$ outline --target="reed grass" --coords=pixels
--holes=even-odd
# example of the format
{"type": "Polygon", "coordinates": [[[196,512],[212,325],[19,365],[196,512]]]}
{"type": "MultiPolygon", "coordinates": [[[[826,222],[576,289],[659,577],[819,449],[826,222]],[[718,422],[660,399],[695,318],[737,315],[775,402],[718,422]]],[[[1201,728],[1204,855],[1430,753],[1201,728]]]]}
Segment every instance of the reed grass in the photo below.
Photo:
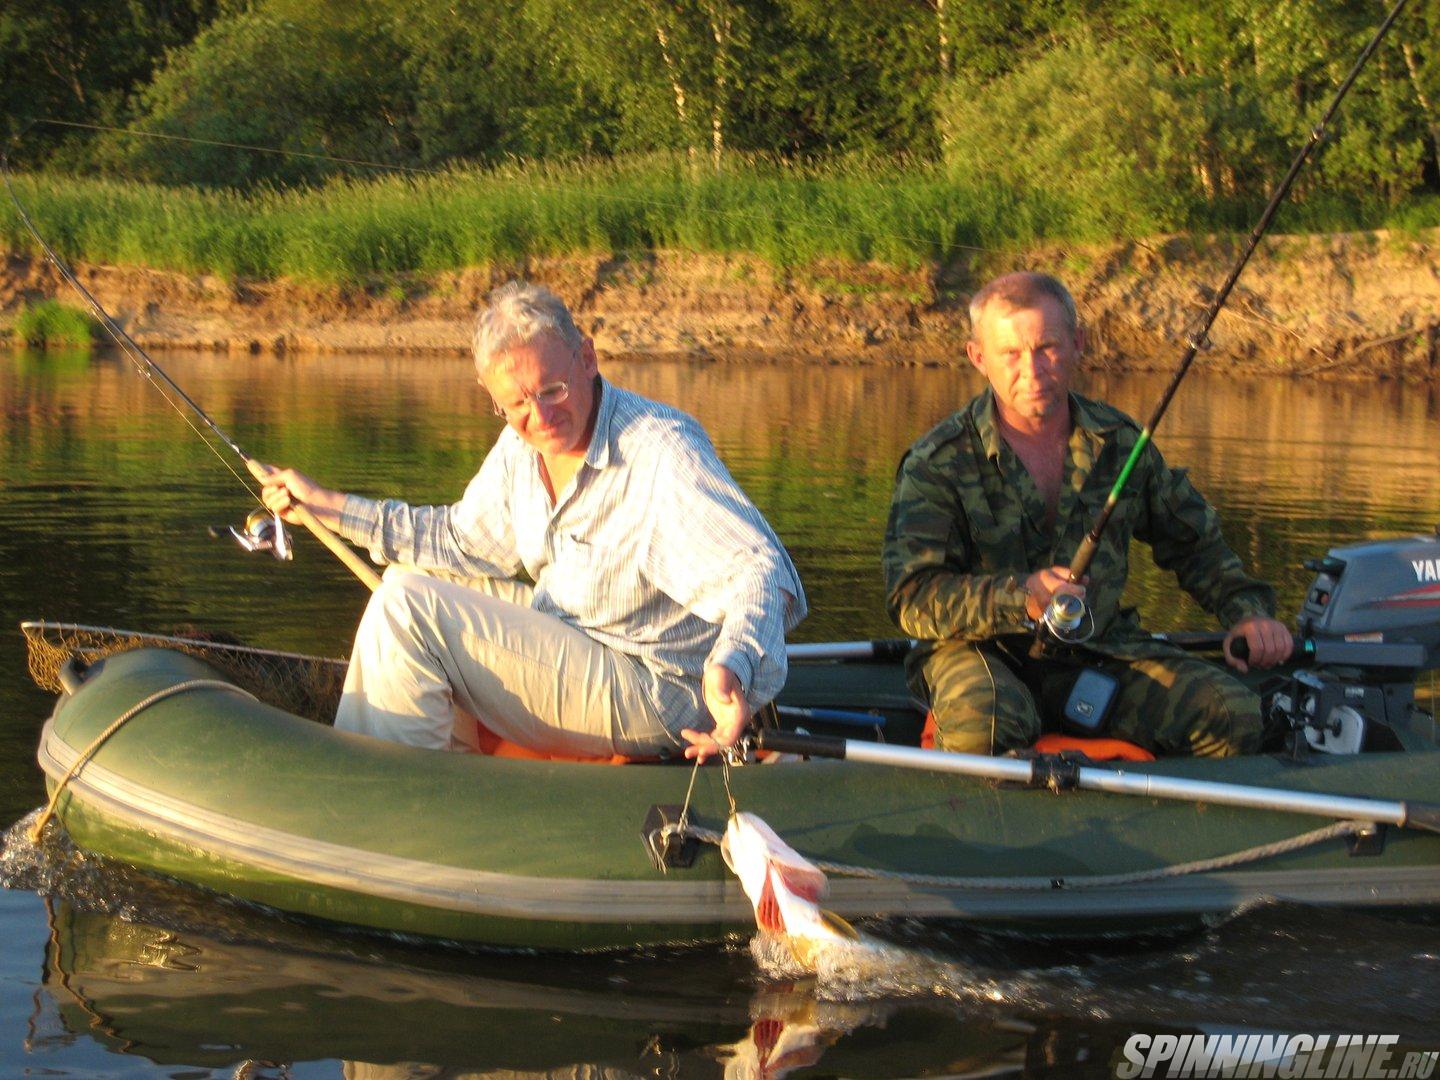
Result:
{"type": "Polygon", "coordinates": [[[51,300],[44,300],[26,306],[17,314],[12,327],[12,336],[21,344],[39,348],[58,345],[89,346],[94,339],[95,323],[85,311],[51,300]]]}
{"type": "MultiPolygon", "coordinates": [[[[824,260],[871,261],[908,269],[948,261],[973,249],[1002,253],[1042,240],[1102,241],[1092,214],[1055,196],[1020,194],[923,165],[845,161],[805,168],[737,158],[720,171],[692,170],[682,158],[650,156],[600,162],[518,163],[484,171],[445,172],[428,176],[340,179],[317,188],[239,192],[43,174],[16,177],[16,191],[43,236],[68,258],[229,276],[351,282],[398,274],[426,274],[541,256],[638,252],[658,249],[754,255],[781,267],[800,267],[824,260]]],[[[0,241],[13,250],[36,249],[12,205],[0,202],[0,241]]],[[[1440,224],[1440,204],[1407,206],[1406,226],[1440,224]]],[[[1347,227],[1382,224],[1372,212],[1355,210],[1347,227]]],[[[1177,231],[1195,222],[1174,222],[1177,231]]]]}

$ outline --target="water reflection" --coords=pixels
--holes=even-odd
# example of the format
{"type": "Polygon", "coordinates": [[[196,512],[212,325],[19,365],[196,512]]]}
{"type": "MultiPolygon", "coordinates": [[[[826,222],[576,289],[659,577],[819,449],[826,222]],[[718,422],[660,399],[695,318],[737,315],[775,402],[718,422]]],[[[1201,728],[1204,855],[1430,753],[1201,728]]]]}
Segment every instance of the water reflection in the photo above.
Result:
{"type": "MultiPolygon", "coordinates": [[[[7,762],[0,820],[11,820],[38,802],[39,776],[28,762],[46,700],[27,686],[15,624],[27,616],[159,630],[190,624],[232,633],[256,645],[344,655],[366,594],[342,566],[304,535],[292,565],[248,557],[206,535],[207,525],[240,520],[253,506],[226,451],[212,452],[123,357],[22,354],[0,363],[0,611],[0,761],[7,762]]],[[[603,367],[615,382],[692,411],[711,433],[724,460],[776,527],[799,566],[813,608],[797,640],[831,640],[894,634],[883,608],[878,555],[895,465],[909,443],[978,390],[978,375],[970,369],[608,360],[603,367]]],[[[1440,388],[1385,384],[1323,384],[1210,376],[1200,367],[1190,376],[1165,421],[1158,442],[1171,463],[1187,467],[1220,510],[1230,541],[1255,570],[1279,586],[1283,612],[1294,612],[1309,576],[1299,563],[1339,542],[1433,529],[1440,517],[1440,388]]],[[[330,357],[295,359],[186,353],[156,357],[243,447],[262,458],[295,464],[340,487],[425,501],[448,501],[461,491],[499,429],[464,361],[330,357]]],[[[1209,627],[1208,619],[1137,551],[1129,595],[1156,628],[1209,627]]],[[[1165,375],[1088,374],[1085,388],[1136,415],[1147,416],[1167,380],[1165,375]]]]}
{"type": "Polygon", "coordinates": [[[1031,1024],[951,1024],[949,1036],[913,1038],[938,1009],[918,1008],[902,1020],[900,1004],[821,1001],[812,983],[754,983],[744,950],[616,959],[493,957],[438,952],[335,937],[312,929],[226,918],[227,936],[190,929],[178,931],[79,910],[64,901],[49,905],[50,942],[45,961],[46,1004],[65,1031],[92,1039],[116,1054],[137,1055],[163,1065],[227,1067],[247,1062],[343,1061],[346,1077],[383,1078],[508,1074],[779,1077],[824,1061],[825,1069],[856,1076],[990,1071],[1000,1062],[1022,1063],[1031,1024]]]}
{"type": "Polygon", "coordinates": [[[1131,1033],[1356,1031],[1398,1034],[1406,1046],[1422,1046],[1435,1033],[1435,1012],[1425,993],[1436,972],[1436,929],[1278,906],[1253,910],[1200,937],[1091,951],[932,935],[861,981],[832,971],[799,983],[765,978],[743,947],[618,956],[506,956],[446,951],[330,932],[238,909],[212,909],[202,929],[153,904],[164,924],[138,921],[56,900],[49,903],[43,991],[32,1017],[29,1063],[42,1068],[74,1038],[165,1066],[282,1070],[299,1062],[337,1062],[346,1077],[589,1076],[669,1076],[782,1077],[799,1071],[851,1076],[1106,1075],[1131,1033]],[[1363,960],[1357,956],[1355,935],[1364,935],[1363,960]]]}
{"type": "MultiPolygon", "coordinates": [[[[429,950],[305,927],[157,882],[67,861],[59,878],[38,864],[2,883],[50,897],[44,977],[24,1066],[64,1072],[79,1041],[150,1062],[281,1075],[284,1062],[349,1062],[350,1074],[427,1076],[510,1071],[591,1075],[779,1075],[790,1068],[856,1076],[1007,1073],[1099,1077],[1129,1032],[1205,1027],[1390,1031],[1432,1038],[1440,1023],[1430,993],[1440,952],[1436,929],[1278,906],[1250,911],[1197,939],[1098,952],[1049,952],[975,937],[909,939],[913,964],[886,979],[792,984],[762,979],[745,948],[619,958],[500,957],[429,950]]],[[[245,556],[205,535],[207,524],[241,519],[253,504],[226,466],[122,359],[48,354],[0,362],[0,823],[15,819],[42,801],[33,748],[49,701],[28,684],[16,622],[33,617],[164,630],[188,624],[229,632],[260,646],[343,655],[366,594],[344,569],[304,536],[293,564],[245,556]]],[[[615,382],[692,411],[793,553],[813,602],[801,641],[892,635],[881,602],[877,555],[896,461],[911,441],[978,389],[970,370],[648,362],[606,362],[615,382]]],[[[1220,510],[1231,544],[1280,589],[1282,610],[1293,613],[1308,577],[1299,562],[1340,542],[1433,529],[1440,515],[1440,390],[1413,386],[1244,381],[1195,372],[1182,390],[1157,441],[1172,464],[1187,466],[1220,510]]],[[[297,465],[338,486],[426,501],[455,497],[494,438],[498,426],[463,362],[179,355],[157,357],[240,444],[261,457],[297,465]]],[[[1136,559],[1130,595],[1156,628],[1205,627],[1207,619],[1143,558],[1136,559]]],[[[1088,390],[1141,417],[1154,405],[1166,377],[1099,374],[1088,375],[1088,390]]],[[[16,1051],[0,1049],[0,1071],[14,1071],[16,1051]]]]}

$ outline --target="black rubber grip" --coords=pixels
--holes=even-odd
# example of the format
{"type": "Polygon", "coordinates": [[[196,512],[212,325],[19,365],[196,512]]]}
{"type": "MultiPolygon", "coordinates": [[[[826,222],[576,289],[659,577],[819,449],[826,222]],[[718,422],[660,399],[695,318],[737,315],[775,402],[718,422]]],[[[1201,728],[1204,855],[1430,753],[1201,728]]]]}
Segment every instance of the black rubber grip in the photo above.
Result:
{"type": "Polygon", "coordinates": [[[1410,802],[1405,804],[1406,816],[1405,827],[1440,833],[1440,804],[1410,802]]]}
{"type": "Polygon", "coordinates": [[[846,739],[828,736],[819,736],[780,731],[763,730],[756,737],[757,749],[779,752],[840,759],[846,758],[846,739]]]}
{"type": "MultiPolygon", "coordinates": [[[[1310,658],[1313,651],[1304,638],[1293,637],[1291,658],[1289,662],[1293,664],[1302,664],[1312,662],[1310,658]]],[[[1248,641],[1242,636],[1238,636],[1230,643],[1230,653],[1234,658],[1248,662],[1250,655],[1248,641]]]]}
{"type": "Polygon", "coordinates": [[[903,660],[914,645],[913,641],[909,639],[879,639],[872,642],[875,660],[896,661],[903,660]]]}

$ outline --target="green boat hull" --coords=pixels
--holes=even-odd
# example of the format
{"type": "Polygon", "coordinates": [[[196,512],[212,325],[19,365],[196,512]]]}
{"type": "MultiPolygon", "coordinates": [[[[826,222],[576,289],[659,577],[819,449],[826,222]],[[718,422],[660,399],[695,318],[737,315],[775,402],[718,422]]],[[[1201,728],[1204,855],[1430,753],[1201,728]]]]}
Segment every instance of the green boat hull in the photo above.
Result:
{"type": "MultiPolygon", "coordinates": [[[[641,838],[651,807],[682,804],[693,770],[675,765],[596,766],[447,754],[389,744],[304,720],[230,690],[211,686],[174,694],[142,710],[100,746],[59,797],[60,818],[79,847],[160,874],[295,914],[380,930],[498,946],[575,950],[708,940],[753,929],[751,906],[712,844],[700,844],[691,866],[658,871],[641,838]]],[[[1440,908],[1440,835],[1391,828],[1370,853],[1357,853],[1341,838],[1214,872],[1167,875],[1123,885],[1089,886],[1088,877],[1157,871],[1291,838],[1327,823],[1305,815],[1119,795],[1012,788],[961,777],[846,763],[804,762],[731,769],[730,788],[739,808],[758,814],[808,857],[913,877],[832,876],[827,905],[845,917],[940,920],[1053,933],[1129,930],[1227,912],[1258,897],[1357,907],[1440,908]],[[981,880],[945,882],[912,875],[981,880]]],[[[1126,770],[1349,796],[1434,801],[1440,793],[1440,753],[1411,750],[1291,764],[1271,757],[1126,765],[1126,770]]],[[[200,660],[165,650],[145,649],[108,657],[57,707],[42,735],[39,759],[52,788],[89,743],[146,697],[188,680],[219,678],[200,660]]],[[[706,766],[695,776],[692,822],[722,832],[729,805],[722,770],[706,766]]],[[[855,668],[816,664],[794,674],[790,696],[830,705],[855,668]]],[[[893,681],[866,698],[850,697],[851,708],[894,703],[893,681]]]]}

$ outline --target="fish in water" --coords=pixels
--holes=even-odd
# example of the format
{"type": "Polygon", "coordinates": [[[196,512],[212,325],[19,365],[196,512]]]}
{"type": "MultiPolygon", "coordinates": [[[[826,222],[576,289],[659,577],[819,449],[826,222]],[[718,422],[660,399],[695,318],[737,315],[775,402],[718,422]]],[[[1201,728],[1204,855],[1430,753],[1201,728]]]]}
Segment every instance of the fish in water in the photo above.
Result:
{"type": "Polygon", "coordinates": [[[860,936],[844,919],[818,906],[827,888],[826,875],[783,841],[761,818],[747,812],[736,812],[730,819],[720,847],[723,857],[751,900],[760,930],[785,942],[797,962],[814,972],[820,951],[838,945],[852,945],[860,936]]]}

